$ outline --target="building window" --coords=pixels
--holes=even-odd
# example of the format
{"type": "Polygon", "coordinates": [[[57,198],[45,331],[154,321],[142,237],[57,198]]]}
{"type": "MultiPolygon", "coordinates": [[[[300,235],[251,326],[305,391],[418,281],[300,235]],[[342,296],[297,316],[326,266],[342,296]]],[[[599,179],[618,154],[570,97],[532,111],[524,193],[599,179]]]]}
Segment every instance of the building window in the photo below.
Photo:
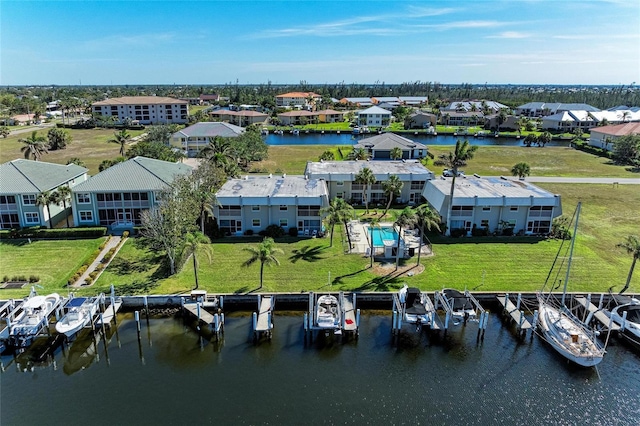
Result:
{"type": "Polygon", "coordinates": [[[481,227],[484,228],[488,228],[489,226],[489,221],[488,219],[485,219],[481,220],[481,227]]]}
{"type": "Polygon", "coordinates": [[[486,207],[486,206],[482,208],[482,211],[487,212],[491,211],[491,207],[486,207]]]}
{"type": "Polygon", "coordinates": [[[80,204],[86,204],[90,203],[90,197],[88,193],[78,193],[76,194],[77,202],[80,204]]]}
{"type": "Polygon", "coordinates": [[[511,206],[510,209],[510,211],[518,211],[518,206],[511,206]]]}
{"type": "Polygon", "coordinates": [[[79,211],[79,221],[82,222],[92,222],[93,220],[92,211],[79,211]]]}
{"type": "Polygon", "coordinates": [[[9,195],[7,196],[0,196],[0,204],[15,204],[15,196],[9,195]]]}
{"type": "Polygon", "coordinates": [[[344,186],[344,181],[337,181],[336,184],[336,186],[344,186]]]}
{"type": "Polygon", "coordinates": [[[280,211],[286,211],[288,210],[288,206],[286,205],[280,205],[279,208],[280,211]]]}
{"type": "Polygon", "coordinates": [[[344,198],[344,193],[342,192],[337,192],[336,194],[336,198],[344,198]]]}
{"type": "Polygon", "coordinates": [[[253,219],[252,222],[252,227],[257,228],[255,227],[260,227],[261,225],[261,220],[259,219],[253,219]]]}
{"type": "Polygon", "coordinates": [[[22,195],[23,204],[26,205],[35,205],[36,203],[36,195],[34,194],[25,194],[27,195],[22,195]]]}
{"type": "Polygon", "coordinates": [[[28,224],[39,224],[40,222],[39,213],[37,212],[25,212],[25,223],[28,224]]]}
{"type": "Polygon", "coordinates": [[[260,206],[253,205],[251,208],[252,211],[260,211],[260,206]]]}
{"type": "Polygon", "coordinates": [[[279,225],[284,228],[288,227],[288,220],[286,219],[280,219],[279,221],[279,225]]]}

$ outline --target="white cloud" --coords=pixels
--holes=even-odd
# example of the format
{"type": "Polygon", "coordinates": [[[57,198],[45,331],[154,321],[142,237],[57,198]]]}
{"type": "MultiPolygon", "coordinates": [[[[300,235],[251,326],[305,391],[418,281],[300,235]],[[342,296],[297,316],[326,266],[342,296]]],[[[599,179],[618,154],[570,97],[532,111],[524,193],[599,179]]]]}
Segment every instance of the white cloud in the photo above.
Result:
{"type": "Polygon", "coordinates": [[[518,32],[514,31],[506,31],[499,34],[485,37],[485,38],[506,39],[519,39],[530,38],[532,34],[518,32]]]}

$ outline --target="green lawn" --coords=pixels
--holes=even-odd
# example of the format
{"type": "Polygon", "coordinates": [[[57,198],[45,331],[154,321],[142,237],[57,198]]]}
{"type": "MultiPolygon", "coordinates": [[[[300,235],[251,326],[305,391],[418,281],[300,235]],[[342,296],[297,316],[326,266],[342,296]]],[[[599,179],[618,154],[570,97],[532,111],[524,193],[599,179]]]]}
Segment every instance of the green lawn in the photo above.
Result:
{"type": "MultiPolygon", "coordinates": [[[[31,274],[40,277],[39,285],[43,289],[37,288],[39,294],[54,292],[67,293],[65,286],[69,278],[77,271],[79,267],[97,251],[104,238],[84,240],[35,240],[30,243],[26,240],[3,240],[0,244],[0,276],[5,276],[24,275],[28,278],[31,274]]],[[[25,296],[29,291],[29,285],[21,290],[10,290],[0,289],[0,299],[25,296]]]]}

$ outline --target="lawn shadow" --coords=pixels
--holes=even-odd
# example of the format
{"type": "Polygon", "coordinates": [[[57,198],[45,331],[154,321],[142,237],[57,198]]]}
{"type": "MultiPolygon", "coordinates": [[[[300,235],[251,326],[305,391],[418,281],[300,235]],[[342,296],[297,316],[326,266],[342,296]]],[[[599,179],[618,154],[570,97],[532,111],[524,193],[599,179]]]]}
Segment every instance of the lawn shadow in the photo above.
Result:
{"type": "Polygon", "coordinates": [[[356,291],[394,291],[399,289],[402,285],[402,281],[400,277],[400,273],[394,272],[382,277],[377,277],[365,283],[356,289],[356,291]]]}
{"type": "Polygon", "coordinates": [[[249,287],[245,286],[234,291],[234,294],[242,294],[247,292],[248,288],[249,287]]]}
{"type": "MultiPolygon", "coordinates": [[[[357,275],[368,270],[370,268],[364,268],[360,270],[352,273],[339,276],[337,276],[333,279],[331,283],[332,285],[339,284],[344,284],[343,279],[348,277],[352,277],[357,275]]],[[[321,288],[325,287],[330,284],[328,284],[320,287],[321,288]]]]}
{"type": "Polygon", "coordinates": [[[303,260],[309,262],[314,262],[325,259],[319,255],[326,250],[326,247],[318,246],[312,247],[307,245],[299,249],[292,250],[293,255],[289,257],[290,263],[295,263],[299,260],[303,260]]]}
{"type": "Polygon", "coordinates": [[[32,239],[3,239],[1,243],[14,246],[18,247],[21,247],[32,243],[32,239]]]}
{"type": "Polygon", "coordinates": [[[457,238],[451,237],[437,236],[429,238],[433,244],[441,244],[445,245],[458,244],[530,244],[535,244],[551,239],[543,236],[499,236],[477,237],[461,237],[457,238]]]}

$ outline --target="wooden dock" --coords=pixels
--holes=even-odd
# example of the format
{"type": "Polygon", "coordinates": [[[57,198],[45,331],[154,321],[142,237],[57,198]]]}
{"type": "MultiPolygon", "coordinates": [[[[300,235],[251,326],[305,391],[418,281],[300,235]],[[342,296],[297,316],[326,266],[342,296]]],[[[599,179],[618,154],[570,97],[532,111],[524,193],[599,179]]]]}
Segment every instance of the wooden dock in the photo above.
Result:
{"type": "Polygon", "coordinates": [[[224,313],[222,313],[220,308],[218,308],[219,313],[212,314],[208,311],[204,309],[204,303],[200,301],[195,302],[189,301],[185,301],[183,297],[182,302],[182,306],[183,310],[189,313],[198,320],[198,328],[202,322],[211,327],[211,331],[217,339],[224,333],[224,313]]]}
{"type": "Polygon", "coordinates": [[[273,312],[275,304],[275,296],[269,295],[257,295],[258,311],[253,313],[253,324],[254,342],[257,342],[259,338],[262,334],[266,335],[268,339],[272,339],[273,319],[273,312]]]}
{"type": "Polygon", "coordinates": [[[575,296],[573,299],[586,311],[586,315],[590,316],[598,321],[605,329],[609,329],[609,326],[611,331],[619,331],[621,327],[610,319],[605,310],[599,308],[590,302],[589,298],[582,296],[575,296]]]}
{"type": "Polygon", "coordinates": [[[357,315],[355,307],[356,301],[356,297],[355,293],[347,293],[349,294],[340,293],[341,304],[342,308],[343,317],[343,323],[342,327],[343,331],[354,332],[358,332],[358,322],[357,315]]]}
{"type": "Polygon", "coordinates": [[[115,319],[118,312],[122,306],[123,302],[121,298],[114,298],[112,297],[109,305],[106,307],[101,316],[99,314],[95,322],[96,326],[100,327],[104,326],[109,327],[115,319]]]}
{"type": "Polygon", "coordinates": [[[518,330],[526,331],[532,328],[532,324],[528,321],[524,315],[524,312],[519,309],[519,306],[514,305],[510,299],[508,293],[503,295],[497,295],[497,299],[502,306],[505,313],[508,314],[515,323],[518,330]]]}

